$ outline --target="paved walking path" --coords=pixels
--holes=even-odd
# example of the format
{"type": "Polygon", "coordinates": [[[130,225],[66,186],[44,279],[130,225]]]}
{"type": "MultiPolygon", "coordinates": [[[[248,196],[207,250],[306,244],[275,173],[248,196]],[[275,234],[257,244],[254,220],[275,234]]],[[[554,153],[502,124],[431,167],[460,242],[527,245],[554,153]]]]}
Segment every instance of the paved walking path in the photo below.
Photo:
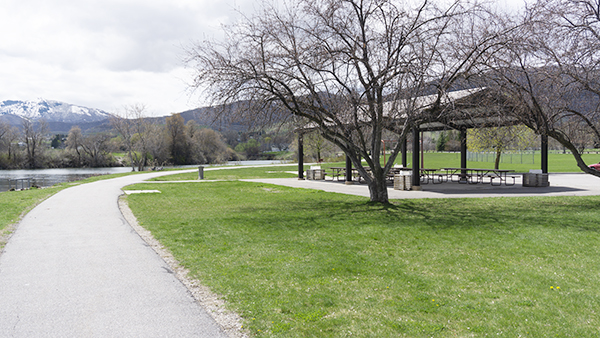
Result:
{"type": "Polygon", "coordinates": [[[62,191],[43,202],[26,215],[7,244],[0,258],[0,337],[226,337],[225,333],[197,303],[160,257],[140,238],[123,218],[117,203],[122,187],[149,178],[170,173],[168,172],[133,175],[80,185],[62,191]]]}

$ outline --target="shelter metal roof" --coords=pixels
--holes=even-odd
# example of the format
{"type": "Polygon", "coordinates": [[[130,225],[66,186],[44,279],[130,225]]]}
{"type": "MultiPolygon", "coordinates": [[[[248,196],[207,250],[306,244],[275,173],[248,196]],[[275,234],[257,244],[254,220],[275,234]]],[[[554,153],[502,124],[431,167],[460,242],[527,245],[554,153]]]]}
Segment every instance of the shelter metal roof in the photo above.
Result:
{"type": "MultiPolygon", "coordinates": [[[[426,131],[504,126],[518,124],[517,119],[502,113],[509,107],[502,103],[502,98],[495,96],[493,92],[484,87],[445,92],[440,99],[439,105],[440,109],[426,116],[419,116],[422,121],[419,125],[419,130],[426,131]]],[[[438,93],[409,99],[390,101],[385,102],[383,108],[383,117],[388,120],[388,126],[394,125],[402,126],[410,114],[416,115],[424,114],[437,103],[438,93]]],[[[353,113],[341,113],[336,116],[337,123],[346,125],[358,122],[368,124],[372,119],[366,106],[361,106],[353,113]]],[[[318,129],[318,123],[312,122],[299,129],[304,130],[318,129]]],[[[331,126],[337,125],[332,118],[324,124],[331,126]]],[[[393,127],[389,130],[396,131],[393,127]]]]}

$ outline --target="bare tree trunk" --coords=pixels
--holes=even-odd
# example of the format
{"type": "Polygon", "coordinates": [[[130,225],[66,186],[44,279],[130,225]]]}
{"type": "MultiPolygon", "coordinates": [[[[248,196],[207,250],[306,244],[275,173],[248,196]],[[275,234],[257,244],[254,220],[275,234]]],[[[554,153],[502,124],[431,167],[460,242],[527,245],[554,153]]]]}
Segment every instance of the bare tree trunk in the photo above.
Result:
{"type": "Polygon", "coordinates": [[[383,177],[374,177],[372,181],[368,185],[370,193],[370,199],[372,202],[389,203],[388,191],[387,184],[385,176],[383,177]]]}
{"type": "Polygon", "coordinates": [[[39,164],[38,159],[40,152],[39,148],[44,138],[47,131],[47,123],[42,120],[39,124],[38,128],[35,128],[33,122],[28,120],[24,120],[23,124],[24,140],[26,145],[27,157],[28,164],[29,168],[33,169],[37,168],[39,164]]]}
{"type": "Polygon", "coordinates": [[[496,154],[494,167],[495,169],[499,169],[500,159],[501,161],[502,150],[501,148],[497,148],[496,150],[496,154]]]}
{"type": "Polygon", "coordinates": [[[548,135],[556,140],[560,143],[566,148],[570,150],[572,154],[576,161],[578,167],[584,172],[595,176],[600,177],[600,171],[591,168],[586,164],[582,158],[580,153],[576,146],[571,143],[562,133],[554,131],[548,131],[548,135]]]}

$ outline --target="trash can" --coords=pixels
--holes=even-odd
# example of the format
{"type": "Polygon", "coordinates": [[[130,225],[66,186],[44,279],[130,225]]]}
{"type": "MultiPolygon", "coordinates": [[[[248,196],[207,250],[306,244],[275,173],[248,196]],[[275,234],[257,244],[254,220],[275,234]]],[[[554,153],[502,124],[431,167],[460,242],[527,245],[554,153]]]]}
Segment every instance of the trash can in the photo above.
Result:
{"type": "Polygon", "coordinates": [[[307,180],[324,180],[325,178],[325,172],[324,170],[319,168],[319,169],[312,168],[306,171],[307,180]]]}
{"type": "Polygon", "coordinates": [[[199,180],[203,180],[204,178],[204,168],[203,166],[199,166],[198,169],[198,178],[199,180]]]}
{"type": "Polygon", "coordinates": [[[550,185],[548,179],[548,173],[542,173],[541,170],[530,170],[530,173],[523,173],[522,187],[547,187],[550,185]]]}
{"type": "Polygon", "coordinates": [[[325,178],[325,171],[322,169],[315,169],[314,172],[314,179],[317,180],[324,180],[325,178]]]}
{"type": "Polygon", "coordinates": [[[410,174],[395,174],[394,177],[394,190],[411,190],[412,188],[412,175],[410,174]]]}

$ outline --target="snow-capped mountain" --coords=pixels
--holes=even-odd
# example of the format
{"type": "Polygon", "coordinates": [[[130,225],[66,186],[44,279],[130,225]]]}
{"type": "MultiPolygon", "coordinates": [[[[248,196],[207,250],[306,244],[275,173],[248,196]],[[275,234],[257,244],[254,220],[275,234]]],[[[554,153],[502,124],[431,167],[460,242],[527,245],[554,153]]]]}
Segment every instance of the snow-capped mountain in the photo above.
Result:
{"type": "Polygon", "coordinates": [[[78,123],[95,122],[105,120],[109,118],[110,114],[104,111],[97,109],[84,107],[56,101],[46,100],[41,99],[36,101],[15,101],[9,100],[0,102],[0,117],[8,118],[12,115],[21,118],[36,121],[43,119],[49,122],[78,123]]]}

